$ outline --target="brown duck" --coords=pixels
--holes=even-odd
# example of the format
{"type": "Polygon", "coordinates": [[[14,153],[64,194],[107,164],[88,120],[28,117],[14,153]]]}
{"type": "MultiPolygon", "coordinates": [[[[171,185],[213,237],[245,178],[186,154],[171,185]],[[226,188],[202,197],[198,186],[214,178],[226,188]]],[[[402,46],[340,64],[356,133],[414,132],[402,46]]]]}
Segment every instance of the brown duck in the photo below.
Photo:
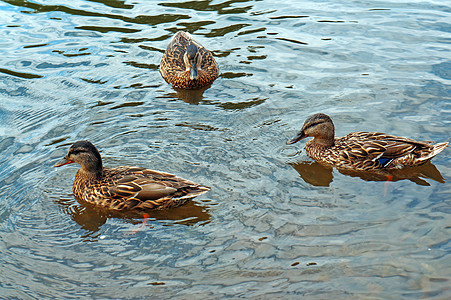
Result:
{"type": "Polygon", "coordinates": [[[195,89],[204,87],[210,85],[218,76],[218,66],[211,52],[204,47],[192,38],[188,32],[178,31],[171,40],[162,58],[160,65],[160,72],[165,81],[175,87],[185,89],[195,89]]]}
{"type": "Polygon", "coordinates": [[[164,209],[183,205],[191,199],[210,190],[210,188],[192,182],[168,173],[156,171],[140,167],[124,166],[113,168],[103,168],[101,156],[95,146],[88,141],[78,141],[71,146],[67,155],[53,166],[58,167],[72,163],[77,163],[81,166],[76,175],[73,185],[73,192],[76,198],[89,204],[109,210],[116,211],[137,210],[164,209]]]}
{"type": "Polygon", "coordinates": [[[286,143],[292,144],[307,137],[313,137],[313,139],[307,142],[305,147],[306,151],[310,157],[319,162],[328,165],[332,165],[338,168],[368,171],[386,169],[384,170],[397,169],[424,164],[447,147],[448,142],[434,144],[427,141],[417,141],[407,138],[395,136],[377,132],[357,132],[351,133],[343,137],[334,137],[334,125],[330,117],[322,113],[318,113],[307,118],[302,127],[301,131],[293,138],[286,143]]]}

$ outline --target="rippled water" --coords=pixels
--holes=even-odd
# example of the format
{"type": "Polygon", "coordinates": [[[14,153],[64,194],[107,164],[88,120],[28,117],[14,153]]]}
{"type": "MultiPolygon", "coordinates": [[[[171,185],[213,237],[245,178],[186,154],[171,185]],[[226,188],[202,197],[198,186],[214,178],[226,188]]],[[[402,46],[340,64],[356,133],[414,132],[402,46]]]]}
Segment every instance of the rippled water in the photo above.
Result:
{"type": "Polygon", "coordinates": [[[449,141],[451,119],[449,42],[451,6],[444,1],[117,1],[1,0],[0,50],[0,296],[5,298],[82,297],[107,298],[136,298],[150,296],[161,298],[277,297],[348,298],[451,298],[450,226],[451,172],[449,147],[426,166],[399,174],[394,182],[326,169],[312,162],[299,145],[284,145],[311,113],[322,112],[332,115],[338,135],[361,130],[386,132],[422,140],[449,141]],[[167,171],[212,187],[212,191],[177,209],[154,213],[144,229],[137,218],[111,218],[79,205],[70,192],[76,167],[53,168],[53,164],[65,154],[70,144],[84,138],[98,146],[107,166],[136,165],[167,171]],[[158,72],[159,61],[173,33],[185,29],[215,54],[221,76],[205,91],[178,91],[166,84],[158,72]]]}

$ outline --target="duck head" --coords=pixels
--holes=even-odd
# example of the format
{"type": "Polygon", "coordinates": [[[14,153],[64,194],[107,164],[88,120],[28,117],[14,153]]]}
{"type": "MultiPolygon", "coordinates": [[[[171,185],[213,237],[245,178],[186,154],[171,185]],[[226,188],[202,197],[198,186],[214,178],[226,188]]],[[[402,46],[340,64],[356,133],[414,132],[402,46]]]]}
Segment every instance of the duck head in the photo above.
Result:
{"type": "Polygon", "coordinates": [[[100,154],[96,148],[91,142],[87,141],[76,141],[70,148],[66,156],[55,164],[54,167],[59,167],[68,164],[73,163],[77,163],[81,165],[81,170],[85,172],[90,173],[100,174],[102,171],[102,160],[100,154]]]}
{"type": "Polygon", "coordinates": [[[314,137],[314,143],[326,146],[333,146],[334,142],[334,132],[335,130],[334,125],[331,119],[328,115],[321,113],[317,113],[307,118],[302,127],[300,131],[291,139],[287,141],[287,144],[293,144],[307,137],[314,137]]]}

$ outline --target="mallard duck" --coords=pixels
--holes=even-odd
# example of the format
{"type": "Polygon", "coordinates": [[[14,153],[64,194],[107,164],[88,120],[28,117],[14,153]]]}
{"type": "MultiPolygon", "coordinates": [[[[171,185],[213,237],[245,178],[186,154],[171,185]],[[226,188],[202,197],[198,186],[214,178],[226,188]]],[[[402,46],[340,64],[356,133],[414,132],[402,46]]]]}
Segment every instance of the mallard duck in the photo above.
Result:
{"type": "Polygon", "coordinates": [[[310,157],[319,162],[328,165],[336,166],[338,168],[368,171],[373,170],[382,170],[398,169],[420,165],[428,161],[448,146],[448,142],[434,144],[426,141],[417,141],[407,138],[395,136],[377,132],[357,132],[351,133],[343,137],[334,137],[335,131],[334,125],[330,117],[322,113],[318,113],[307,118],[298,134],[287,142],[287,144],[293,144],[307,137],[313,137],[313,139],[307,142],[305,147],[306,151],[310,157]]]}
{"type": "Polygon", "coordinates": [[[183,205],[191,199],[210,190],[210,188],[190,181],[165,172],[156,171],[140,167],[124,166],[113,168],[103,168],[101,156],[95,146],[88,141],[78,141],[71,146],[66,156],[53,166],[58,167],[72,163],[77,163],[81,166],[76,175],[73,185],[73,192],[76,198],[89,204],[109,210],[116,211],[158,209],[164,209],[183,205]]]}
{"type": "Polygon", "coordinates": [[[218,66],[211,52],[204,47],[199,43],[193,39],[188,32],[178,31],[171,40],[161,60],[160,67],[160,72],[165,81],[177,88],[190,89],[195,89],[210,85],[218,76],[218,66]]]}

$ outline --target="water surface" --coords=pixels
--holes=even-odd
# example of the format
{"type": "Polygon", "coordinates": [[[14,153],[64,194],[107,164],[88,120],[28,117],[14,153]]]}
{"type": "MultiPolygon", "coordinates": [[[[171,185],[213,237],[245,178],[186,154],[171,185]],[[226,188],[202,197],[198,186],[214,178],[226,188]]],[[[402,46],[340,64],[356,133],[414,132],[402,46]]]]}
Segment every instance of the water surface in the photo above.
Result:
{"type": "Polygon", "coordinates": [[[338,136],[354,131],[380,131],[423,140],[448,141],[451,121],[449,41],[451,7],[440,1],[220,1],[46,1],[3,0],[0,4],[1,21],[0,46],[0,295],[5,298],[137,298],[149,296],[160,298],[280,297],[345,298],[451,298],[450,227],[451,172],[449,147],[427,165],[400,175],[392,182],[330,170],[313,163],[301,149],[304,143],[286,147],[285,143],[311,114],[323,111],[332,116],[338,136]],[[166,171],[212,187],[211,191],[184,207],[152,214],[146,226],[139,231],[141,218],[112,218],[78,204],[70,192],[77,166],[54,169],[53,164],[64,155],[73,142],[86,138],[98,146],[106,166],[135,165],[166,171]],[[184,29],[213,52],[220,67],[220,76],[209,89],[191,92],[176,90],[165,83],[158,71],[159,61],[173,33],[184,29]]]}

